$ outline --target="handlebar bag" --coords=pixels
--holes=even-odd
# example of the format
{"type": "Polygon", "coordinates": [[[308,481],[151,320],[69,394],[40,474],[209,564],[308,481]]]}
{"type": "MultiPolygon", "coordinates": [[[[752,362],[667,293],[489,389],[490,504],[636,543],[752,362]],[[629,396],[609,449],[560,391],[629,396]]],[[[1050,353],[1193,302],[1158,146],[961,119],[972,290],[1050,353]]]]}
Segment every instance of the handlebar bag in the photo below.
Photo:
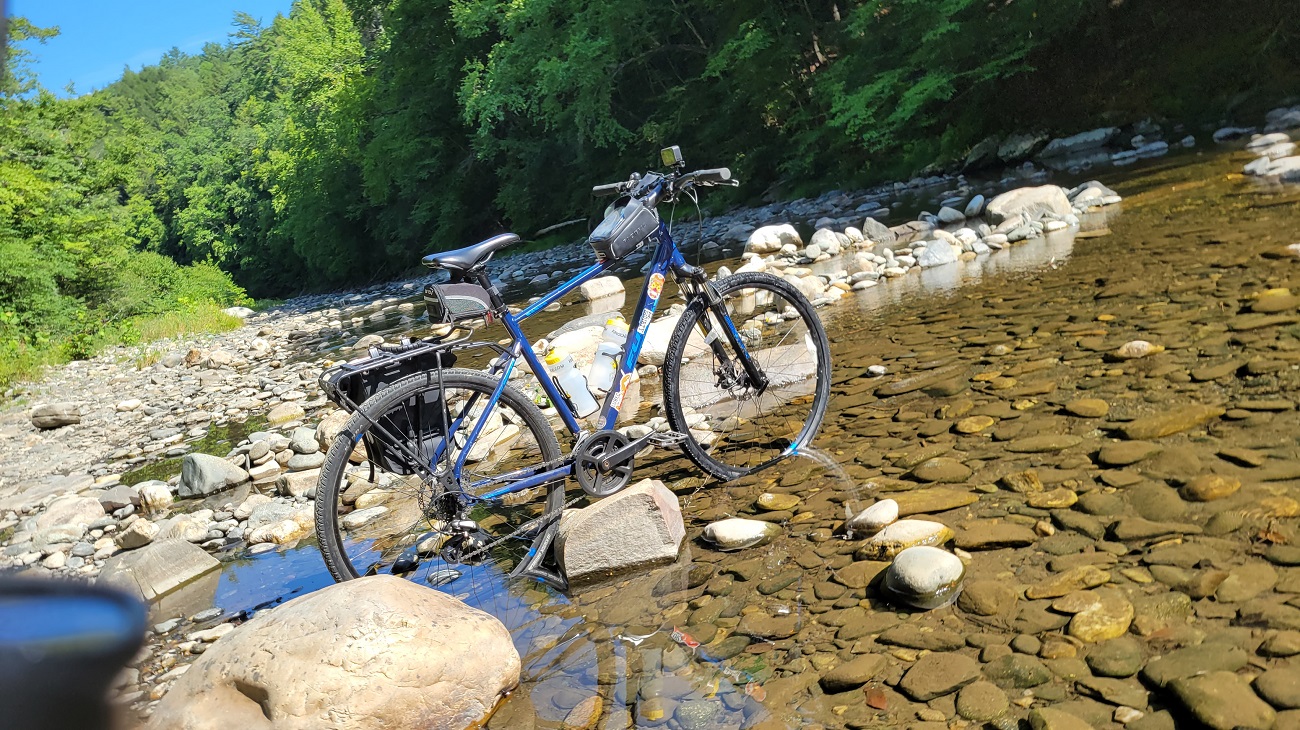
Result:
{"type": "Polygon", "coordinates": [[[638,249],[659,229],[659,219],[654,210],[645,206],[637,200],[629,200],[626,204],[612,209],[589,237],[589,243],[596,253],[599,261],[603,263],[620,260],[638,249]]]}

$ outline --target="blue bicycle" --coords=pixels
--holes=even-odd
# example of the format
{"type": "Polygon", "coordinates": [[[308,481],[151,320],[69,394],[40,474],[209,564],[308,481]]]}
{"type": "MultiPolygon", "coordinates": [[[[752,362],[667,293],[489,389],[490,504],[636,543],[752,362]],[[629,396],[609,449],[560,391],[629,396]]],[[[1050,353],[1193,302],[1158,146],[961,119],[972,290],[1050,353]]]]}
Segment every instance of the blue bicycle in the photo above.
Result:
{"type": "Polygon", "coordinates": [[[609,496],[629,483],[637,456],[649,447],[678,447],[705,471],[725,481],[753,473],[794,454],[814,438],[828,404],[831,366],[828,340],[813,306],[792,283],[772,274],[753,270],[710,282],[704,270],[686,262],[657,211],[658,205],[694,198],[701,187],[736,184],[726,168],[685,172],[678,148],[663,150],[666,172],[648,172],[592,191],[617,198],[589,239],[598,261],[518,313],[512,313],[484,271],[488,259],[521,239],[505,233],[466,248],[424,257],[424,265],[450,272],[450,283],[429,285],[424,293],[430,320],[460,334],[374,348],[367,359],[329,369],[320,378],[327,395],[353,414],[328,450],[316,494],[316,527],[323,558],[337,581],[386,571],[439,585],[456,585],[465,567],[489,563],[508,576],[530,576],[561,588],[567,584],[551,559],[551,545],[561,512],[584,498],[609,496]],[[646,245],[655,246],[615,378],[598,412],[584,421],[520,328],[520,324],[646,245]],[[686,305],[672,331],[661,373],[666,429],[632,437],[614,427],[669,275],[675,280],[686,305]],[[522,361],[553,408],[550,416],[510,382],[522,361]],[[488,348],[496,354],[486,372],[452,367],[469,348],[488,348]],[[470,325],[496,322],[505,326],[511,344],[469,340],[470,325]],[[566,455],[556,436],[564,428],[572,438],[566,455]],[[570,477],[583,489],[565,494],[570,477]]]}

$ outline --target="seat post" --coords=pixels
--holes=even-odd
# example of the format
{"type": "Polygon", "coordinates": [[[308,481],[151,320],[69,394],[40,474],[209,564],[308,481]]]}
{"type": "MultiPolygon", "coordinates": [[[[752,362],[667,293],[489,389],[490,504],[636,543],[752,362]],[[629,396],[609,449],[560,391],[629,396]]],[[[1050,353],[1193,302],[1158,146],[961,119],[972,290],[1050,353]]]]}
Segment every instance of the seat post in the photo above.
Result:
{"type": "Polygon", "coordinates": [[[478,284],[486,290],[489,294],[494,310],[498,312],[505,311],[506,305],[497,287],[491,281],[487,275],[485,268],[479,268],[472,272],[478,284]]]}

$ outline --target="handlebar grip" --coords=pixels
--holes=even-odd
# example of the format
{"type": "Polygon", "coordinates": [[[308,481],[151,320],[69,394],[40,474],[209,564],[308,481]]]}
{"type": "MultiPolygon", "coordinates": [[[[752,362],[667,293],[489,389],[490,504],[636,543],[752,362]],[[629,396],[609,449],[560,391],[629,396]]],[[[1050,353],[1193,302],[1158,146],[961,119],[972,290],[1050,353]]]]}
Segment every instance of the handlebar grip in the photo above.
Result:
{"type": "Polygon", "coordinates": [[[705,183],[725,183],[731,180],[731,171],[727,168],[718,168],[697,171],[693,175],[694,181],[705,183]]]}
{"type": "Polygon", "coordinates": [[[620,195],[623,191],[625,183],[613,183],[609,184],[599,185],[592,188],[592,194],[596,196],[615,196],[620,195]]]}

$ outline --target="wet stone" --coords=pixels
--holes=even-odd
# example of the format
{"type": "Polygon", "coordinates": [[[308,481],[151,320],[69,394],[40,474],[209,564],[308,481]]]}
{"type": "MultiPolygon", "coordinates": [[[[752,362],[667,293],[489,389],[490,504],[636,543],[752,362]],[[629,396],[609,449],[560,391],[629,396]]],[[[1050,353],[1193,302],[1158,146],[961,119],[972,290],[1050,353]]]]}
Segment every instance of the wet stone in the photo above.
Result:
{"type": "Polygon", "coordinates": [[[973,659],[964,655],[951,653],[932,653],[920,657],[906,672],[898,685],[899,690],[915,701],[926,702],[952,693],[977,680],[981,674],[979,664],[973,659]]]}
{"type": "Polygon", "coordinates": [[[976,722],[988,722],[1005,714],[1009,707],[1009,702],[1005,691],[994,684],[986,681],[977,681],[963,688],[958,692],[956,700],[956,711],[964,719],[976,722]]]}
{"type": "Polygon", "coordinates": [[[938,487],[918,489],[914,491],[895,494],[893,498],[897,505],[899,515],[904,516],[944,512],[973,504],[978,501],[978,495],[957,489],[938,487]]]}
{"type": "Polygon", "coordinates": [[[761,509],[769,511],[781,511],[792,510],[801,502],[797,496],[789,494],[784,494],[762,493],[756,501],[756,505],[761,509]]]}
{"type": "Polygon", "coordinates": [[[1029,528],[1023,525],[1001,522],[984,521],[970,523],[958,531],[955,540],[957,547],[967,550],[988,550],[1011,547],[1016,548],[1028,546],[1035,542],[1037,535],[1029,528]]]}
{"type": "Polygon", "coordinates": [[[1228,497],[1237,492],[1241,486],[1240,480],[1234,477],[1212,474],[1207,474],[1196,477],[1179,489],[1179,494],[1186,500],[1196,502],[1208,502],[1228,497]]]}
{"type": "Polygon", "coordinates": [[[934,483],[958,483],[967,480],[972,474],[972,470],[961,462],[955,459],[942,457],[927,460],[916,466],[912,472],[913,476],[920,481],[934,483]]]}
{"type": "Polygon", "coordinates": [[[1027,504],[1031,507],[1039,509],[1066,509],[1077,503],[1078,497],[1076,493],[1062,486],[1052,490],[1044,492],[1030,493],[1027,498],[1027,504]]]}
{"type": "Polygon", "coordinates": [[[1083,441],[1080,437],[1063,434],[1045,434],[1013,440],[1006,445],[1006,450],[1013,453],[1045,453],[1061,451],[1077,445],[1083,441]]]}
{"type": "Polygon", "coordinates": [[[881,676],[886,666],[887,662],[884,656],[877,654],[864,654],[837,666],[822,675],[820,682],[822,689],[829,693],[840,692],[860,687],[868,682],[881,676]]]}
{"type": "Polygon", "coordinates": [[[773,594],[789,586],[804,577],[804,572],[801,570],[790,570],[762,581],[757,585],[757,590],[760,594],[767,595],[773,594]]]}
{"type": "Polygon", "coordinates": [[[1165,437],[1201,426],[1223,415],[1226,411],[1223,407],[1197,404],[1181,407],[1159,414],[1138,419],[1122,425],[1121,432],[1128,440],[1142,440],[1165,437]]]}
{"type": "Polygon", "coordinates": [[[1145,660],[1141,645],[1138,641],[1130,637],[1120,637],[1096,644],[1090,648],[1084,659],[1094,674],[1103,677],[1125,678],[1133,676],[1141,670],[1145,660]]]}
{"type": "Polygon", "coordinates": [[[1215,596],[1219,602],[1228,603],[1247,601],[1266,591],[1271,590],[1277,581],[1276,569],[1266,563],[1253,562],[1232,569],[1227,577],[1216,589],[1215,596]]]}
{"type": "Polygon", "coordinates": [[[1074,400],[1065,404],[1064,410],[1071,415],[1083,418],[1100,418],[1106,416],[1109,411],[1109,405],[1104,400],[1087,398],[1074,400]]]}
{"type": "Polygon", "coordinates": [[[1027,494],[1044,491],[1044,486],[1037,472],[1033,470],[1028,470],[1021,472],[1007,474],[1000,479],[1000,484],[1010,491],[1022,494],[1027,494]]]}
{"type": "Polygon", "coordinates": [[[958,598],[957,605],[961,610],[980,616],[994,616],[1007,614],[1016,605],[1017,597],[1014,587],[1001,580],[975,580],[967,583],[962,593],[958,598]]]}
{"type": "Polygon", "coordinates": [[[1029,716],[1029,725],[1034,730],[1092,730],[1092,725],[1067,711],[1048,707],[1042,707],[1032,710],[1029,716]]]}
{"type": "Polygon", "coordinates": [[[962,648],[966,645],[964,637],[955,632],[943,629],[928,631],[909,624],[895,627],[880,634],[877,641],[882,644],[931,651],[949,652],[962,648]]]}
{"type": "Polygon", "coordinates": [[[1127,442],[1114,442],[1105,444],[1098,453],[1098,461],[1103,465],[1113,467],[1121,467],[1137,463],[1154,455],[1161,451],[1161,447],[1152,443],[1140,441],[1131,441],[1127,442]]]}
{"type": "Polygon", "coordinates": [[[1110,573],[1093,565],[1083,565],[1069,570],[1051,578],[1047,581],[1027,588],[1025,592],[1026,597],[1032,600],[1037,599],[1061,597],[1073,592],[1096,587],[1109,582],[1111,578],[1110,573]]]}
{"type": "Polygon", "coordinates": [[[986,677],[997,686],[1007,689],[1023,689],[1035,687],[1051,681],[1053,675],[1042,662],[1035,658],[1024,654],[1009,654],[986,664],[983,671],[986,677]]]}
{"type": "Polygon", "coordinates": [[[1255,693],[1245,679],[1229,671],[1212,671],[1207,673],[1175,680],[1170,685],[1173,695],[1188,712],[1206,726],[1214,730],[1234,730],[1238,728],[1271,728],[1276,720],[1275,711],[1255,693]]]}
{"type": "Polygon", "coordinates": [[[1177,649],[1150,660],[1141,672],[1143,679],[1150,684],[1157,687],[1166,687],[1176,680],[1203,672],[1217,671],[1234,672],[1245,666],[1249,660],[1249,655],[1239,648],[1224,644],[1205,644],[1177,649]]]}
{"type": "Polygon", "coordinates": [[[1300,708],[1300,668],[1289,666],[1269,669],[1254,680],[1254,689],[1264,700],[1277,709],[1293,709],[1300,708]]]}

